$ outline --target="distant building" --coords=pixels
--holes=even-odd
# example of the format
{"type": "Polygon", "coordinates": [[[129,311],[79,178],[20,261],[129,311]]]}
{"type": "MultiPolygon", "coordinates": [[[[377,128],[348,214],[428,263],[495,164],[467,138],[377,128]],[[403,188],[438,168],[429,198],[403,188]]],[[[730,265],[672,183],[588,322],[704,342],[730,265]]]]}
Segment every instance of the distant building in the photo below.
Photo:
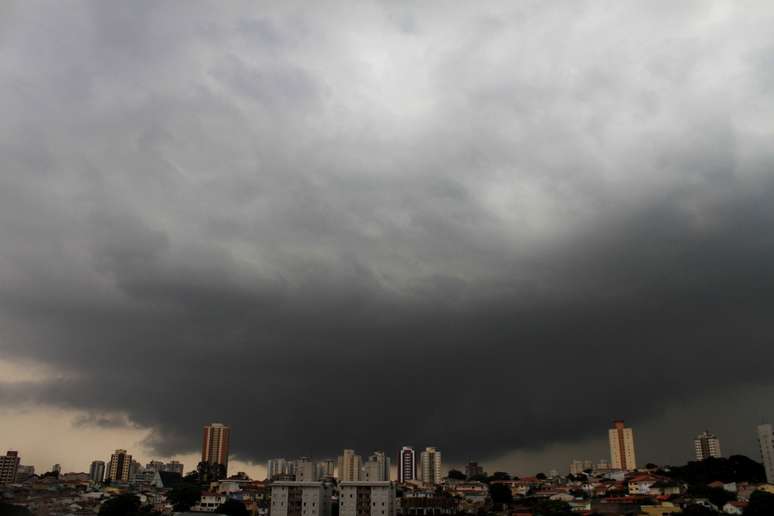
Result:
{"type": "Polygon", "coordinates": [[[338,481],[357,481],[361,480],[362,466],[362,459],[360,455],[355,454],[354,450],[350,449],[345,449],[342,456],[338,457],[338,481]]]}
{"type": "Polygon", "coordinates": [[[16,479],[19,463],[20,465],[20,458],[17,451],[7,451],[6,456],[0,456],[0,483],[14,483],[16,479]]]}
{"type": "Polygon", "coordinates": [[[213,423],[203,427],[202,456],[202,461],[211,464],[219,464],[223,465],[227,473],[228,464],[230,441],[230,427],[220,423],[213,423]]]}
{"type": "Polygon", "coordinates": [[[415,450],[411,447],[405,446],[401,448],[398,463],[398,482],[407,482],[416,480],[416,474],[417,470],[416,465],[416,457],[415,450]]]}
{"type": "Polygon", "coordinates": [[[390,470],[391,462],[389,457],[382,451],[375,451],[369,458],[365,465],[365,480],[370,482],[379,481],[390,481],[390,470]]]}
{"type": "Polygon", "coordinates": [[[91,482],[97,483],[101,483],[104,481],[105,473],[106,466],[104,461],[96,460],[91,463],[89,471],[89,477],[91,482]]]}
{"type": "Polygon", "coordinates": [[[331,490],[329,486],[321,482],[287,482],[279,481],[271,484],[271,501],[270,512],[271,516],[331,516],[331,490]]]}
{"type": "Polygon", "coordinates": [[[19,465],[17,468],[16,478],[16,482],[21,482],[31,477],[35,474],[35,467],[32,465],[19,465]]]}
{"type": "Polygon", "coordinates": [[[330,479],[335,478],[335,472],[337,460],[333,459],[326,459],[317,463],[317,478],[321,480],[326,478],[330,479]]]}
{"type": "Polygon", "coordinates": [[[595,471],[606,471],[610,469],[610,465],[608,461],[604,459],[600,459],[600,460],[596,465],[594,468],[595,471]]]}
{"type": "Polygon", "coordinates": [[[761,457],[765,470],[767,481],[769,483],[774,483],[774,433],[770,424],[762,424],[757,427],[758,438],[760,449],[761,457]]]}
{"type": "Polygon", "coordinates": [[[51,472],[55,473],[57,477],[61,474],[61,468],[60,464],[54,464],[51,469],[51,472]]]}
{"type": "Polygon", "coordinates": [[[465,469],[466,477],[469,479],[476,477],[481,476],[485,474],[484,469],[476,462],[468,462],[465,469]]]}
{"type": "Polygon", "coordinates": [[[695,438],[694,442],[694,446],[696,458],[697,461],[701,461],[711,457],[718,458],[722,457],[719,439],[708,431],[704,431],[695,438]]]}
{"type": "Polygon", "coordinates": [[[164,469],[165,464],[161,461],[151,460],[150,462],[146,464],[145,469],[145,470],[156,471],[163,471],[164,469]]]}
{"type": "Polygon", "coordinates": [[[268,460],[267,465],[267,478],[270,479],[281,477],[289,474],[288,467],[288,461],[284,458],[276,458],[268,460]]]}
{"type": "Polygon", "coordinates": [[[426,484],[440,484],[442,476],[442,458],[440,450],[434,447],[427,447],[420,455],[420,463],[421,481],[426,484]]]}
{"type": "Polygon", "coordinates": [[[308,457],[301,457],[296,462],[296,475],[295,480],[302,482],[313,482],[318,480],[317,475],[317,465],[308,457]]]}
{"type": "Polygon", "coordinates": [[[339,483],[339,516],[396,516],[396,492],[395,485],[388,481],[372,481],[346,482],[339,483]]]}
{"type": "Polygon", "coordinates": [[[636,459],[633,432],[631,428],[627,428],[622,420],[617,420],[613,422],[613,428],[609,430],[609,439],[611,462],[611,468],[629,471],[636,469],[636,459]]]}
{"type": "Polygon", "coordinates": [[[184,472],[184,465],[178,461],[172,460],[164,465],[161,471],[180,474],[182,476],[184,472]]]}
{"type": "Polygon", "coordinates": [[[573,475],[577,475],[586,471],[594,469],[594,465],[592,460],[584,459],[586,460],[576,460],[578,459],[572,461],[569,468],[569,473],[573,475]]]}
{"type": "Polygon", "coordinates": [[[122,482],[127,483],[130,479],[130,473],[132,462],[132,456],[122,449],[117,449],[111,456],[107,471],[107,479],[113,482],[122,482]]]}

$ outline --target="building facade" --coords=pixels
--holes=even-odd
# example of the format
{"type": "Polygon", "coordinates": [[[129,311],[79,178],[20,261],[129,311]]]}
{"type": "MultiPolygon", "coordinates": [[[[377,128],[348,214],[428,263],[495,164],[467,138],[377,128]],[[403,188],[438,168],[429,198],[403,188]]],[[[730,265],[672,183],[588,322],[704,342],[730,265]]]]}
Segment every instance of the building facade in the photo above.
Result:
{"type": "Polygon", "coordinates": [[[267,478],[271,480],[271,479],[280,477],[289,474],[288,467],[288,461],[284,458],[275,458],[267,460],[267,478]]]}
{"type": "Polygon", "coordinates": [[[361,456],[356,454],[353,449],[345,449],[342,456],[338,457],[338,475],[337,477],[339,481],[357,481],[362,480],[362,460],[361,456]]]}
{"type": "Polygon", "coordinates": [[[417,480],[416,475],[417,470],[416,465],[416,457],[415,450],[411,447],[405,446],[401,448],[398,460],[398,482],[405,482],[417,480]]]}
{"type": "Polygon", "coordinates": [[[181,477],[184,473],[184,465],[178,461],[173,460],[163,465],[162,471],[181,474],[181,477]]]}
{"type": "Polygon", "coordinates": [[[308,457],[301,457],[296,462],[296,473],[295,480],[302,482],[313,482],[318,480],[317,473],[317,465],[308,457]]]}
{"type": "Polygon", "coordinates": [[[340,482],[339,487],[339,516],[396,516],[396,492],[395,485],[388,481],[362,481],[360,482],[340,482]]]}
{"type": "Polygon", "coordinates": [[[270,512],[271,516],[331,516],[331,489],[327,484],[320,482],[285,482],[281,481],[272,483],[270,512]]]}
{"type": "Polygon", "coordinates": [[[331,479],[335,478],[335,473],[337,461],[334,459],[327,459],[320,461],[317,465],[317,476],[318,480],[327,479],[331,479]]]}
{"type": "Polygon", "coordinates": [[[104,461],[96,460],[91,463],[89,471],[89,477],[91,482],[96,483],[101,483],[104,481],[105,473],[106,466],[104,461]]]}
{"type": "Polygon", "coordinates": [[[760,450],[762,462],[764,466],[767,480],[768,483],[774,483],[774,434],[771,424],[762,424],[757,427],[757,431],[760,450]]]}
{"type": "Polygon", "coordinates": [[[466,477],[469,479],[481,476],[485,474],[484,469],[476,462],[471,461],[466,464],[465,471],[466,477]]]}
{"type": "Polygon", "coordinates": [[[442,460],[441,451],[434,447],[428,447],[420,454],[420,467],[421,477],[419,480],[426,484],[440,484],[442,476],[442,460]]]}
{"type": "Polygon", "coordinates": [[[35,474],[35,467],[32,465],[22,465],[20,464],[17,468],[16,478],[16,482],[21,482],[31,477],[35,474]]]}
{"type": "Polygon", "coordinates": [[[213,423],[203,428],[202,455],[202,461],[211,464],[219,464],[223,465],[227,473],[230,442],[230,427],[220,423],[213,423]]]}
{"type": "Polygon", "coordinates": [[[697,461],[701,461],[711,457],[718,458],[722,457],[719,438],[708,431],[704,431],[695,438],[694,443],[694,448],[696,459],[697,461]]]}
{"type": "Polygon", "coordinates": [[[611,461],[611,468],[629,471],[636,469],[636,457],[633,432],[631,428],[626,428],[623,420],[617,420],[613,422],[613,428],[609,429],[609,441],[611,461]]]}
{"type": "Polygon", "coordinates": [[[20,458],[17,451],[7,451],[6,456],[0,456],[0,483],[14,483],[16,479],[19,463],[20,465],[20,458]]]}
{"type": "Polygon", "coordinates": [[[382,451],[375,451],[369,458],[365,465],[364,471],[365,473],[364,480],[369,481],[387,481],[391,480],[390,473],[391,462],[389,457],[382,451]]]}
{"type": "Polygon", "coordinates": [[[122,449],[117,449],[111,456],[107,471],[107,479],[113,482],[129,482],[130,478],[132,462],[132,456],[122,449]]]}

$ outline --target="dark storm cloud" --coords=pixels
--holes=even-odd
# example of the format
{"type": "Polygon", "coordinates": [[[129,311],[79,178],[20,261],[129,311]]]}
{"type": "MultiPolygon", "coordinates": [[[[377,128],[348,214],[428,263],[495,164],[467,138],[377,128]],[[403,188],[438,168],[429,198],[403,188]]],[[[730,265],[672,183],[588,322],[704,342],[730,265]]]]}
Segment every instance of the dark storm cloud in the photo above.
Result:
{"type": "Polygon", "coordinates": [[[33,400],[91,411],[81,425],[122,425],[108,413],[125,412],[133,424],[154,428],[149,442],[160,454],[194,450],[202,423],[219,419],[234,425],[234,450],[242,459],[261,460],[273,455],[331,455],[342,447],[394,449],[405,443],[440,446],[452,459],[501,456],[508,451],[574,441],[601,433],[615,416],[643,424],[669,407],[730,389],[769,385],[774,294],[772,105],[761,57],[774,43],[768,29],[773,13],[763,4],[754,22],[744,13],[696,4],[601,7],[574,3],[552,8],[490,8],[484,13],[387,6],[330,4],[325,10],[185,7],[111,8],[85,3],[70,11],[28,2],[9,9],[15,22],[3,41],[0,207],[0,350],[5,357],[44,361],[63,375],[47,383],[3,384],[2,403],[33,400]]]}

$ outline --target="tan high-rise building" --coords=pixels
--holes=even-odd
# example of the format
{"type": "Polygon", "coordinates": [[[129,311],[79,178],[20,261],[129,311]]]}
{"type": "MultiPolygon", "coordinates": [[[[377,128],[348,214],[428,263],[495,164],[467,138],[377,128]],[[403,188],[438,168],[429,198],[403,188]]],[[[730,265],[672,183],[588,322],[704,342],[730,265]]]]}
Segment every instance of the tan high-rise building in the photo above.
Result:
{"type": "Polygon", "coordinates": [[[633,432],[631,428],[627,428],[622,420],[617,420],[613,422],[613,427],[609,431],[609,438],[611,462],[611,468],[616,469],[627,470],[627,471],[636,469],[636,459],[633,432]]]}
{"type": "Polygon", "coordinates": [[[722,457],[719,438],[708,431],[704,431],[695,438],[694,443],[694,448],[697,461],[701,461],[711,457],[716,458],[722,457]]]}
{"type": "Polygon", "coordinates": [[[434,447],[427,447],[420,455],[420,480],[425,484],[440,484],[442,476],[442,458],[440,450],[434,447]]]}
{"type": "Polygon", "coordinates": [[[6,456],[0,456],[0,483],[11,483],[15,482],[20,461],[20,458],[17,451],[7,451],[6,456]]]}
{"type": "Polygon", "coordinates": [[[342,456],[338,457],[338,475],[337,477],[339,481],[358,481],[362,479],[362,459],[360,455],[355,454],[354,450],[350,449],[345,449],[342,456]]]}
{"type": "Polygon", "coordinates": [[[364,467],[364,480],[372,482],[377,481],[390,481],[390,470],[391,462],[389,457],[382,451],[375,451],[369,458],[364,467]]]}
{"type": "Polygon", "coordinates": [[[230,436],[230,427],[219,423],[213,423],[203,428],[202,455],[202,461],[211,464],[222,464],[227,472],[229,454],[230,436]]]}
{"type": "Polygon", "coordinates": [[[132,456],[122,449],[117,449],[112,455],[108,466],[107,479],[113,482],[129,482],[130,478],[130,470],[132,462],[132,456]]]}

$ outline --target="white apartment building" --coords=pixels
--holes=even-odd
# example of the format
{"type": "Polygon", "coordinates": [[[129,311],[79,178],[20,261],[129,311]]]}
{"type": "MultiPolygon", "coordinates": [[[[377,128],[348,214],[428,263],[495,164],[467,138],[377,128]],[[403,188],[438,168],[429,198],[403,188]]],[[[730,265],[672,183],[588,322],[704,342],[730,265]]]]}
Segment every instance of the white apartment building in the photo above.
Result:
{"type": "Polygon", "coordinates": [[[296,471],[295,480],[301,482],[312,482],[318,480],[317,473],[317,465],[308,457],[301,457],[296,462],[296,471]]]}
{"type": "Polygon", "coordinates": [[[390,481],[390,468],[391,462],[389,457],[382,451],[375,451],[369,458],[365,465],[365,481],[390,481]]]}
{"type": "Polygon", "coordinates": [[[271,516],[331,516],[331,488],[323,482],[274,482],[271,488],[271,505],[270,512],[271,516]]]}
{"type": "Polygon", "coordinates": [[[613,422],[614,428],[609,429],[609,439],[611,462],[611,468],[629,471],[636,469],[636,458],[633,433],[632,429],[625,427],[623,420],[617,420],[613,422]]]}
{"type": "Polygon", "coordinates": [[[708,431],[704,431],[695,438],[694,445],[696,460],[701,461],[711,457],[718,458],[722,457],[719,439],[708,431]]]}
{"type": "Polygon", "coordinates": [[[757,427],[758,438],[760,449],[761,457],[765,470],[767,482],[774,483],[774,434],[771,424],[762,424],[757,427]]]}
{"type": "Polygon", "coordinates": [[[441,451],[434,447],[427,447],[420,455],[420,480],[426,484],[440,484],[442,476],[442,458],[441,451]]]}
{"type": "Polygon", "coordinates": [[[339,516],[396,516],[396,492],[395,485],[388,481],[371,481],[349,482],[345,481],[339,483],[339,516]]]}

